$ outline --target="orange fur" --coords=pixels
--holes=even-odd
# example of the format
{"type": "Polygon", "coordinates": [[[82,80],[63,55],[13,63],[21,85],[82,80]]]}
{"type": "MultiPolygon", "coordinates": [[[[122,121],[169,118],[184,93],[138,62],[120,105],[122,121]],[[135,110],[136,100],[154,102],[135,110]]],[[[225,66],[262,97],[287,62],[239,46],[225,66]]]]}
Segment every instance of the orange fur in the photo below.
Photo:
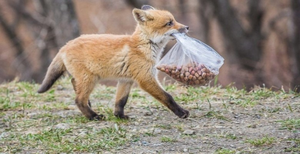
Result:
{"type": "Polygon", "coordinates": [[[188,31],[188,27],[181,24],[176,21],[170,12],[162,10],[157,10],[149,6],[144,7],[141,9],[134,9],[133,12],[134,17],[137,22],[137,26],[135,32],[131,35],[121,35],[101,34],[83,35],[69,42],[63,47],[60,50],[50,65],[45,78],[38,92],[41,93],[47,91],[64,71],[68,71],[73,77],[72,82],[76,95],[76,103],[78,107],[85,116],[90,119],[102,119],[103,115],[97,115],[91,108],[89,104],[89,96],[97,82],[102,79],[115,79],[119,80],[116,98],[114,114],[121,118],[128,118],[124,114],[124,110],[130,90],[131,86],[134,81],[138,83],[140,87],[146,91],[175,113],[178,117],[185,118],[189,115],[188,111],[181,108],[173,99],[170,95],[163,90],[157,79],[157,71],[154,67],[159,60],[163,49],[169,40],[174,39],[172,35],[174,33],[188,31]]]}

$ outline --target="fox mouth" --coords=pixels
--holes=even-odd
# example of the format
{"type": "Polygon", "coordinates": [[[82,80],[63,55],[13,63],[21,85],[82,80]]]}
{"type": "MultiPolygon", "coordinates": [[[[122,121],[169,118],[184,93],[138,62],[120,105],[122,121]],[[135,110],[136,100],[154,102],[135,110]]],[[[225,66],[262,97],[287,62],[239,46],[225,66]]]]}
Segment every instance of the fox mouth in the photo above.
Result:
{"type": "Polygon", "coordinates": [[[169,35],[172,37],[174,37],[174,34],[182,33],[183,34],[187,34],[189,32],[187,31],[177,31],[179,32],[174,32],[169,35]]]}
{"type": "Polygon", "coordinates": [[[170,34],[170,36],[175,38],[174,34],[177,34],[182,32],[174,32],[170,34]]]}
{"type": "Polygon", "coordinates": [[[170,39],[171,40],[175,40],[177,38],[173,35],[176,33],[172,33],[169,35],[170,39]]]}
{"type": "MultiPolygon", "coordinates": [[[[174,34],[182,33],[180,32],[173,32],[175,33],[171,33],[170,36],[174,38],[175,38],[174,34]]],[[[186,34],[185,32],[184,34],[186,34]]]]}

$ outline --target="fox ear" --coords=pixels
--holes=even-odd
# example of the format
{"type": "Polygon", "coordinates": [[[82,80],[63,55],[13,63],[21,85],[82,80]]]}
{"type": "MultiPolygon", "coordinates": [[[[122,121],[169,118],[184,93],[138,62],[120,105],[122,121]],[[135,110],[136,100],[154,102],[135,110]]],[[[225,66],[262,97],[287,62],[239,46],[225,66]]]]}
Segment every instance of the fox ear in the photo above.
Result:
{"type": "Polygon", "coordinates": [[[154,10],[155,10],[155,8],[149,5],[144,5],[140,8],[143,10],[151,10],[149,9],[154,10]]]}
{"type": "Polygon", "coordinates": [[[153,19],[153,18],[150,14],[143,10],[139,9],[133,9],[133,10],[132,12],[134,17],[137,22],[145,22],[153,19]]]}

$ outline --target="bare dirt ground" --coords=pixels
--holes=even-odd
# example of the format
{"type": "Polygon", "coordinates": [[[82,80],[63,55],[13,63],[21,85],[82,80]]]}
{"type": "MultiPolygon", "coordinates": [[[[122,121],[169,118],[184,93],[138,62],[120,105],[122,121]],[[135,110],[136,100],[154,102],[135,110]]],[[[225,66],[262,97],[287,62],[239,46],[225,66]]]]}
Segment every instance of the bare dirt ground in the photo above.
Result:
{"type": "Polygon", "coordinates": [[[233,153],[300,153],[300,95],[292,92],[276,92],[263,88],[256,88],[249,92],[231,87],[208,87],[188,88],[177,85],[164,86],[166,90],[173,95],[175,99],[181,106],[190,111],[191,116],[187,119],[179,119],[171,112],[146,93],[135,87],[131,90],[130,98],[125,108],[126,114],[130,116],[130,120],[121,120],[113,116],[113,111],[115,87],[109,87],[101,85],[97,86],[91,97],[92,106],[94,110],[107,116],[105,121],[88,121],[78,110],[74,103],[74,93],[68,78],[60,80],[49,92],[41,95],[36,93],[38,85],[22,82],[14,82],[0,85],[0,152],[5,153],[137,153],[196,153],[220,153],[224,154],[233,153]]]}

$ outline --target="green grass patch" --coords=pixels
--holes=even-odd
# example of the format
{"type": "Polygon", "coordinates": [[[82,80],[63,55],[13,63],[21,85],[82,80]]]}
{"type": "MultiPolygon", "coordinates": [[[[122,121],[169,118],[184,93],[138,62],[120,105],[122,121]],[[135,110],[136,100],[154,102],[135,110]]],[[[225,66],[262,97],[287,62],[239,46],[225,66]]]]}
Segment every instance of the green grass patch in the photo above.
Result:
{"type": "Polygon", "coordinates": [[[259,103],[251,98],[247,98],[245,99],[238,99],[236,102],[236,104],[240,105],[244,107],[248,107],[248,106],[252,107],[256,105],[257,103],[259,103]]]}
{"type": "Polygon", "coordinates": [[[282,129],[295,130],[299,130],[300,128],[300,119],[289,119],[285,120],[281,120],[277,122],[281,123],[282,129]]]}
{"type": "Polygon", "coordinates": [[[300,153],[300,139],[296,137],[295,138],[291,138],[287,140],[290,141],[293,143],[292,146],[293,147],[289,147],[285,149],[285,152],[287,152],[300,153]]]}
{"type": "Polygon", "coordinates": [[[110,93],[100,92],[102,93],[93,93],[92,96],[98,99],[113,99],[114,95],[110,93]]]}
{"type": "Polygon", "coordinates": [[[84,124],[92,121],[90,120],[83,115],[81,114],[79,114],[79,115],[67,117],[62,119],[62,121],[60,122],[64,123],[79,124],[84,124]]]}
{"type": "Polygon", "coordinates": [[[215,154],[235,154],[236,152],[236,150],[232,150],[224,148],[225,149],[221,148],[223,149],[219,149],[215,151],[215,154]]]}
{"type": "Polygon", "coordinates": [[[169,85],[168,85],[164,87],[166,91],[171,92],[169,91],[174,91],[177,87],[179,85],[171,84],[169,85]]]}
{"type": "Polygon", "coordinates": [[[187,103],[193,101],[195,101],[197,97],[193,96],[189,94],[181,94],[177,96],[175,96],[174,100],[175,98],[175,101],[187,103]]]}
{"type": "Polygon", "coordinates": [[[8,110],[22,109],[29,108],[33,107],[34,105],[29,103],[29,102],[23,99],[19,99],[15,96],[7,91],[6,91],[4,95],[0,96],[0,111],[3,110],[5,111],[8,110]],[[22,100],[22,104],[21,102],[22,100]]]}
{"type": "Polygon", "coordinates": [[[169,143],[173,142],[176,142],[177,140],[173,138],[166,136],[162,136],[161,138],[161,142],[171,142],[169,143]]]}
{"type": "Polygon", "coordinates": [[[98,99],[103,100],[103,99],[106,100],[110,100],[114,98],[115,96],[116,91],[116,87],[100,87],[102,88],[96,87],[94,90],[94,91],[91,96],[98,99]]]}
{"type": "Polygon", "coordinates": [[[272,102],[280,102],[280,100],[285,99],[291,96],[291,94],[281,91],[273,91],[270,89],[269,89],[262,87],[256,87],[252,90],[249,92],[243,89],[239,90],[235,87],[229,86],[226,87],[226,92],[223,93],[223,97],[225,97],[229,98],[229,103],[239,105],[243,107],[252,107],[262,102],[260,100],[271,99],[274,101],[272,102]]]}
{"type": "Polygon", "coordinates": [[[227,134],[226,133],[225,138],[234,140],[238,138],[237,137],[235,134],[227,134]]]}
{"type": "Polygon", "coordinates": [[[20,102],[11,102],[9,98],[5,97],[7,98],[3,97],[5,98],[0,98],[0,111],[2,110],[6,110],[20,108],[22,106],[20,102]]]}
{"type": "Polygon", "coordinates": [[[229,121],[231,121],[229,119],[222,115],[221,116],[221,112],[220,111],[216,111],[213,110],[209,111],[205,114],[204,113],[203,117],[210,118],[215,118],[220,120],[229,121]]]}
{"type": "Polygon", "coordinates": [[[254,99],[256,100],[263,99],[271,97],[274,97],[276,94],[277,93],[269,89],[265,88],[257,88],[259,89],[255,89],[249,92],[249,93],[253,98],[254,99]]]}
{"type": "Polygon", "coordinates": [[[114,122],[119,124],[120,123],[126,123],[130,120],[126,119],[122,119],[115,116],[114,113],[113,109],[105,107],[100,107],[100,114],[103,114],[105,117],[105,121],[109,121],[114,122]]]}
{"type": "Polygon", "coordinates": [[[104,150],[109,150],[112,148],[117,148],[125,144],[128,140],[126,136],[126,131],[118,126],[113,127],[109,127],[103,128],[97,131],[88,131],[86,134],[73,136],[76,131],[69,129],[64,130],[62,129],[57,129],[45,130],[39,133],[35,134],[18,134],[11,135],[4,140],[9,146],[3,148],[7,151],[13,152],[18,152],[22,151],[25,145],[30,149],[38,149],[45,152],[49,153],[66,152],[64,153],[77,152],[100,152],[104,150]]]}
{"type": "Polygon", "coordinates": [[[47,92],[45,98],[44,96],[44,101],[49,102],[57,101],[56,100],[55,95],[55,91],[56,90],[52,89],[47,92]]]}
{"type": "Polygon", "coordinates": [[[254,146],[258,147],[270,145],[274,143],[276,141],[274,137],[267,137],[267,136],[260,139],[248,139],[244,142],[249,143],[254,146]]]}
{"type": "Polygon", "coordinates": [[[133,89],[135,90],[132,90],[130,94],[133,99],[135,98],[139,98],[144,99],[145,97],[146,96],[142,95],[141,91],[137,89],[133,89]]]}
{"type": "Polygon", "coordinates": [[[158,124],[154,126],[157,128],[168,129],[172,129],[172,126],[169,124],[158,124]]]}

